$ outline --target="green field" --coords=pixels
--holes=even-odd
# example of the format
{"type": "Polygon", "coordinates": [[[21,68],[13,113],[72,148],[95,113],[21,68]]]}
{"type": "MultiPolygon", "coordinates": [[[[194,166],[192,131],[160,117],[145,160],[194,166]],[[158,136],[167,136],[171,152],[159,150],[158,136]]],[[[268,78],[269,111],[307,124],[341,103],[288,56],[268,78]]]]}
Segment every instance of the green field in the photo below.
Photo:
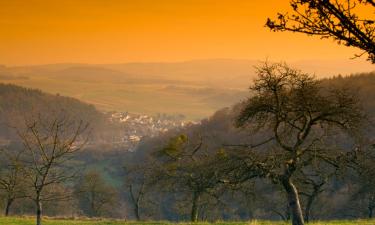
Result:
{"type": "MultiPolygon", "coordinates": [[[[42,224],[49,225],[162,225],[167,224],[174,225],[172,224],[185,225],[192,225],[190,224],[199,225],[246,225],[289,225],[290,223],[279,222],[261,221],[237,222],[230,222],[202,223],[181,223],[159,222],[130,222],[114,220],[75,220],[71,219],[67,220],[59,219],[44,219],[42,224]]],[[[341,220],[339,221],[331,221],[327,222],[323,221],[320,221],[309,223],[309,225],[375,225],[375,220],[341,220]]],[[[25,218],[11,217],[7,218],[3,217],[0,220],[0,225],[31,225],[35,224],[35,220],[32,218],[25,218]]]]}

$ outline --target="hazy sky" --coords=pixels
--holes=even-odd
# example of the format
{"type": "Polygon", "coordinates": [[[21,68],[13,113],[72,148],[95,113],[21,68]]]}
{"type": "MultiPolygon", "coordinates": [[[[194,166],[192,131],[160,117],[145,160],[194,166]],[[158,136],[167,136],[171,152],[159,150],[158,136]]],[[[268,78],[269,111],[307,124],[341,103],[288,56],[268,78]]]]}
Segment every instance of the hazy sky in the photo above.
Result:
{"type": "Polygon", "coordinates": [[[91,63],[120,63],[125,62],[174,61],[214,58],[227,58],[284,60],[289,61],[311,59],[331,59],[338,60],[350,58],[357,50],[338,45],[329,40],[322,40],[298,34],[270,32],[264,25],[267,17],[272,17],[279,11],[284,11],[288,9],[288,0],[127,0],[0,0],[0,64],[12,65],[57,63],[68,62],[91,63]]]}

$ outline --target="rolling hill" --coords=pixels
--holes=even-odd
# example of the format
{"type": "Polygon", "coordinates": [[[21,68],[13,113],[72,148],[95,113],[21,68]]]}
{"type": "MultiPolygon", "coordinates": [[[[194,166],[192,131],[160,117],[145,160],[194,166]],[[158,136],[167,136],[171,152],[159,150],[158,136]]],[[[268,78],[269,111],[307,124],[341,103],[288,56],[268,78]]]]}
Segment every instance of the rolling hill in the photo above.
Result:
{"type": "MultiPolygon", "coordinates": [[[[182,114],[191,120],[197,120],[208,116],[220,108],[230,105],[244,98],[247,94],[247,88],[254,75],[254,66],[259,65],[260,61],[221,59],[214,59],[210,60],[199,60],[171,63],[136,63],[95,65],[81,64],[62,64],[12,67],[0,66],[0,83],[11,83],[31,88],[37,88],[52,94],[57,93],[75,98],[94,105],[100,110],[107,111],[118,111],[152,115],[159,113],[176,114],[182,114]]],[[[332,75],[371,71],[375,68],[371,64],[353,60],[346,62],[309,61],[294,62],[290,64],[310,73],[314,73],[320,77],[328,77],[332,75]]]]}

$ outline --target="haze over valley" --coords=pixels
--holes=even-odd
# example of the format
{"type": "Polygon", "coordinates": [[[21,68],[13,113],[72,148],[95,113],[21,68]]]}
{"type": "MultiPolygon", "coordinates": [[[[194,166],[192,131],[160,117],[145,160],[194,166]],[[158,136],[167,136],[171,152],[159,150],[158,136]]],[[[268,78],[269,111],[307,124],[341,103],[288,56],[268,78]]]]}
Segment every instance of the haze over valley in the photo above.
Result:
{"type": "MultiPolygon", "coordinates": [[[[261,64],[260,60],[211,59],[213,60],[199,60],[169,63],[136,63],[91,65],[87,64],[58,64],[10,67],[4,66],[0,67],[0,83],[11,83],[26,87],[39,89],[52,94],[59,94],[76,98],[84,102],[92,104],[100,110],[105,111],[130,112],[138,114],[155,115],[159,113],[174,115],[184,115],[187,120],[198,120],[210,116],[217,110],[244,99],[248,94],[248,87],[254,78],[254,67],[261,64]]],[[[318,77],[329,77],[340,74],[345,75],[362,72],[369,72],[373,70],[373,66],[363,61],[349,60],[345,61],[333,60],[303,60],[289,63],[305,72],[314,73],[318,77]]]]}

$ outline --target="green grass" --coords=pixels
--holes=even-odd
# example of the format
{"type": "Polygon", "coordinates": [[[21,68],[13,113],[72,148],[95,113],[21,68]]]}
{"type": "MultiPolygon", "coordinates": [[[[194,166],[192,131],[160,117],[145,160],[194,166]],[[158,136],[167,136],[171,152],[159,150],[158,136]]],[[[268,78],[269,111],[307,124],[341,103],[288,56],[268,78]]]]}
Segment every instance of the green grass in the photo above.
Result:
{"type": "MultiPolygon", "coordinates": [[[[279,222],[261,221],[237,222],[227,222],[205,223],[206,222],[199,223],[182,223],[160,222],[130,222],[114,220],[86,220],[62,219],[58,219],[44,218],[43,223],[45,225],[162,225],[166,224],[173,225],[193,225],[191,224],[198,225],[289,225],[290,223],[279,222]]],[[[338,220],[336,221],[330,221],[328,222],[320,221],[309,223],[309,225],[375,225],[375,220],[338,220]]],[[[0,217],[0,225],[32,225],[36,223],[34,218],[8,217],[0,217]]]]}

